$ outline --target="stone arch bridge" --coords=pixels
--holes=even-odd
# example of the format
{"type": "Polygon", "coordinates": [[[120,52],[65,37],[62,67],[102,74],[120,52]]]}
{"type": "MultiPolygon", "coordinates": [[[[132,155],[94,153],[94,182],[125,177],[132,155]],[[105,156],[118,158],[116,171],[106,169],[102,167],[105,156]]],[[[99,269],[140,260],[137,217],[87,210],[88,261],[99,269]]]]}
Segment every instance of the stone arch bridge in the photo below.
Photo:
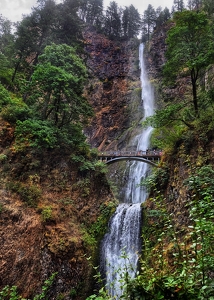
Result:
{"type": "Polygon", "coordinates": [[[161,157],[162,153],[161,151],[150,150],[148,151],[106,151],[100,152],[99,151],[98,156],[101,160],[107,164],[111,164],[117,162],[125,160],[128,161],[138,161],[150,164],[150,165],[155,166],[157,167],[161,157]]]}

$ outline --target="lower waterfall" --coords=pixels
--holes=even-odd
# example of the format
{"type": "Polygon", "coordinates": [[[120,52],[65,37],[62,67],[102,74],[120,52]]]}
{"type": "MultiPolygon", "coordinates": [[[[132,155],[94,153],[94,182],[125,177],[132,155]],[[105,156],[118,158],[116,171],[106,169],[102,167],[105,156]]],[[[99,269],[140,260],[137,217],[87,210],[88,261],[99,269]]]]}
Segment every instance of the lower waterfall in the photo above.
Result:
{"type": "MultiPolygon", "coordinates": [[[[126,195],[123,203],[119,204],[115,213],[111,219],[109,225],[109,231],[105,236],[102,243],[101,252],[101,268],[105,276],[106,282],[106,286],[109,296],[119,299],[122,294],[123,296],[123,287],[125,283],[125,278],[134,278],[136,274],[137,270],[139,254],[141,247],[141,240],[140,236],[141,226],[141,203],[145,201],[147,197],[147,192],[141,185],[140,187],[141,180],[147,176],[149,171],[149,166],[147,163],[137,162],[133,162],[129,168],[128,183],[126,190],[126,195]]],[[[139,57],[141,73],[142,100],[144,111],[144,119],[154,113],[154,95],[152,87],[147,77],[143,54],[144,50],[144,46],[142,43],[139,48],[139,57]]],[[[153,128],[149,127],[142,130],[141,134],[135,137],[133,143],[138,145],[136,151],[146,151],[149,147],[150,138],[153,128]]]]}

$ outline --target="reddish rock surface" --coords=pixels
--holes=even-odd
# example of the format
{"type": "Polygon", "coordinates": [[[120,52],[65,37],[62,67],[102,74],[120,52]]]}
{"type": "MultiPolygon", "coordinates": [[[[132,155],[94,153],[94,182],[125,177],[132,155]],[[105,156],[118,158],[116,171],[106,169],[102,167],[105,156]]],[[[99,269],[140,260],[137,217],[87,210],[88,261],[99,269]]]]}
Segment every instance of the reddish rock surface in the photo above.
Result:
{"type": "MultiPolygon", "coordinates": [[[[130,116],[130,110],[129,105],[133,98],[132,95],[133,90],[140,89],[139,72],[137,56],[139,40],[134,40],[127,42],[120,43],[116,41],[111,41],[102,35],[90,30],[89,30],[84,33],[85,41],[85,49],[88,55],[87,65],[90,71],[90,84],[86,89],[86,95],[94,109],[95,116],[92,120],[90,125],[85,131],[89,141],[92,146],[98,148],[99,150],[106,149],[117,149],[118,145],[117,141],[123,132],[129,128],[133,116],[130,116]]],[[[138,101],[140,101],[140,97],[138,94],[138,101]]]]}

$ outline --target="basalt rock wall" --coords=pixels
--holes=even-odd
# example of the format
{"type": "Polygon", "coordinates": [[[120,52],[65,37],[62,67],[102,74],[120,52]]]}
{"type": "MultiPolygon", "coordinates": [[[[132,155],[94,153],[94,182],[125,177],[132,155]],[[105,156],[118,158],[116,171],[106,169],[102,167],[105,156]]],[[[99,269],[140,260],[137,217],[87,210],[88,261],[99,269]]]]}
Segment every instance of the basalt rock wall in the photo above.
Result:
{"type": "Polygon", "coordinates": [[[85,41],[85,49],[88,55],[87,64],[90,74],[90,82],[85,90],[85,94],[94,109],[95,115],[85,132],[91,145],[101,150],[110,150],[125,149],[128,145],[129,140],[132,134],[130,129],[136,127],[142,118],[143,112],[141,106],[141,94],[140,75],[138,53],[139,39],[133,39],[128,42],[109,41],[105,36],[98,34],[93,30],[87,30],[84,35],[85,41]]]}

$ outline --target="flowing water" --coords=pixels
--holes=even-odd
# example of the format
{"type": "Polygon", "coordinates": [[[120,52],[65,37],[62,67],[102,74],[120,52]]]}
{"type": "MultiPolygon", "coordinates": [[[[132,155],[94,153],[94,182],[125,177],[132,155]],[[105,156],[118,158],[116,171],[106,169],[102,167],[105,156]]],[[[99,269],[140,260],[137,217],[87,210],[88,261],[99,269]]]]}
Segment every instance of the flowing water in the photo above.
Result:
{"type": "MultiPolygon", "coordinates": [[[[148,163],[136,162],[129,167],[129,177],[124,203],[119,204],[116,211],[111,220],[109,226],[109,231],[105,236],[102,244],[101,255],[101,266],[106,278],[106,285],[109,295],[118,299],[123,293],[124,278],[127,276],[131,278],[135,277],[138,263],[138,256],[141,246],[140,234],[141,222],[141,203],[145,201],[147,196],[147,192],[143,187],[139,186],[141,180],[147,176],[149,169],[148,163]]],[[[142,43],[139,48],[139,55],[141,74],[142,100],[144,111],[144,119],[149,116],[153,115],[154,111],[154,95],[152,87],[147,77],[143,54],[144,46],[142,43]]],[[[137,144],[137,151],[139,150],[146,151],[149,147],[149,143],[152,127],[142,129],[142,133],[134,138],[133,144],[137,144]]]]}

